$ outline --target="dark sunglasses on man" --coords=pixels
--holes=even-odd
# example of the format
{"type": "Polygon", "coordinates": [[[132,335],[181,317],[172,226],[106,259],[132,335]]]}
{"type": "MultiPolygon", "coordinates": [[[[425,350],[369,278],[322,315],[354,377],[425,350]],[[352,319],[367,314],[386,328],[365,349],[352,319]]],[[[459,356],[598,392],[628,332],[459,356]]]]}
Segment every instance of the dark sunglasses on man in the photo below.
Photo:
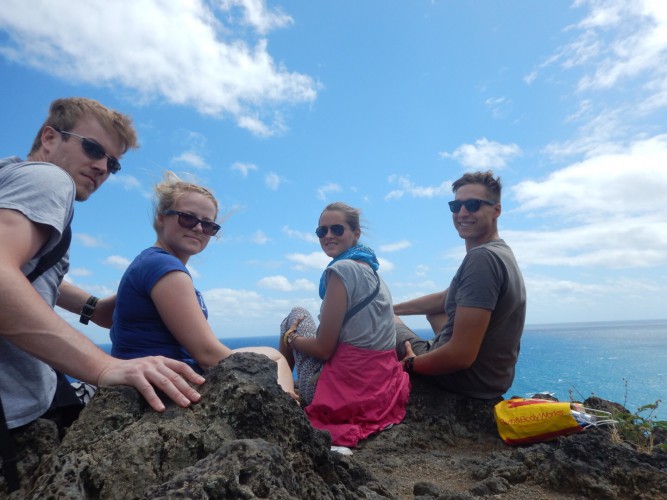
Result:
{"type": "Polygon", "coordinates": [[[178,217],[177,221],[182,228],[193,229],[197,224],[201,224],[202,231],[205,235],[212,236],[216,235],[221,228],[220,224],[210,221],[202,220],[191,214],[174,210],[166,210],[161,213],[164,215],[177,215],[178,217]]]}
{"type": "Polygon", "coordinates": [[[318,238],[323,239],[328,233],[331,229],[332,234],[338,237],[342,236],[344,232],[345,228],[342,224],[335,224],[330,226],[319,226],[315,231],[318,238]]]}
{"type": "Polygon", "coordinates": [[[484,204],[492,206],[497,204],[497,202],[487,200],[477,199],[470,199],[462,201],[458,200],[450,201],[448,202],[450,209],[452,213],[459,213],[462,207],[465,207],[467,211],[472,213],[476,212],[481,209],[482,204],[484,204]]]}
{"type": "Polygon", "coordinates": [[[107,169],[111,174],[115,174],[122,169],[118,159],[108,155],[103,147],[99,143],[92,139],[87,138],[74,133],[53,129],[62,134],[72,136],[80,139],[81,141],[82,148],[85,154],[92,159],[98,160],[107,157],[107,169]]]}

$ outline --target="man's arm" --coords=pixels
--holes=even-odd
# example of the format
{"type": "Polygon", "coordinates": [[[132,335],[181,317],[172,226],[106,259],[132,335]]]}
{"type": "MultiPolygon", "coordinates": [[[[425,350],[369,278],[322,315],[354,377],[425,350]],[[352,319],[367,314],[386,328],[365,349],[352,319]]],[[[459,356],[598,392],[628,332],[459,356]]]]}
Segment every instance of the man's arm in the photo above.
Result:
{"type": "Polygon", "coordinates": [[[57,369],[84,381],[99,385],[129,385],[137,388],[155,410],[162,411],[164,406],[155,391],[154,386],[160,389],[179,405],[184,406],[199,400],[201,396],[187,383],[201,384],[205,380],[185,364],[159,357],[125,361],[112,358],[96,346],[85,336],[69,326],[40,296],[21,272],[21,268],[32,258],[48,239],[50,228],[31,222],[19,212],[7,209],[0,209],[0,310],[0,336],[57,369]]]}
{"type": "Polygon", "coordinates": [[[406,315],[425,315],[443,313],[445,309],[445,304],[447,296],[447,290],[431,294],[397,304],[394,304],[394,314],[399,316],[406,315]]]}
{"type": "Polygon", "coordinates": [[[452,337],[447,343],[422,355],[415,357],[408,341],[406,344],[406,355],[403,362],[408,358],[414,358],[412,372],[427,375],[434,375],[450,373],[469,368],[477,358],[479,350],[490,321],[492,311],[486,309],[458,306],[456,310],[452,337]]]}
{"type": "MultiPolygon", "coordinates": [[[[57,302],[58,306],[72,313],[79,315],[91,294],[65,281],[63,281],[59,289],[59,294],[57,302]]],[[[110,328],[112,324],[112,318],[115,305],[116,296],[115,294],[108,297],[99,299],[96,306],[91,319],[95,324],[105,328],[110,328]]]]}

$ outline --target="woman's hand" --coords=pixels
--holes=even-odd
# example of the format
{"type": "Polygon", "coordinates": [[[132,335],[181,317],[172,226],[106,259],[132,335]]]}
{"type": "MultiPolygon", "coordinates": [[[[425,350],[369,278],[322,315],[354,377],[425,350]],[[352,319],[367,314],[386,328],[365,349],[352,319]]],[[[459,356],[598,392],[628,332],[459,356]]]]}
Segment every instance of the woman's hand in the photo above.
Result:
{"type": "Polygon", "coordinates": [[[296,319],[292,324],[289,329],[290,330],[297,330],[298,327],[303,320],[304,318],[304,316],[300,316],[296,318],[296,319]]]}

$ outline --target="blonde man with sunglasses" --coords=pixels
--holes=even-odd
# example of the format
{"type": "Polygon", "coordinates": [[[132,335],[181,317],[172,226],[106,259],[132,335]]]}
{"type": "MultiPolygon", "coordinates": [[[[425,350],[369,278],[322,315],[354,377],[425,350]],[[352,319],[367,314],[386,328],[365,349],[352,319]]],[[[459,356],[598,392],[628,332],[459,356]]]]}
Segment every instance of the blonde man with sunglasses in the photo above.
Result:
{"type": "Polygon", "coordinates": [[[511,249],[498,235],[497,220],[501,213],[501,182],[489,172],[467,173],[452,184],[455,200],[449,202],[455,229],[466,244],[466,255],[448,289],[394,305],[395,320],[397,327],[397,351],[406,371],[412,374],[432,376],[444,389],[479,399],[492,399],[502,396],[512,384],[518,357],[526,310],[526,294],[522,275],[511,249]],[[399,315],[426,315],[436,335],[433,340],[425,341],[404,325],[399,315]]]}
{"type": "Polygon", "coordinates": [[[80,98],[57,99],[51,104],[48,116],[38,132],[26,162],[14,156],[0,160],[0,325],[0,395],[4,417],[0,419],[5,430],[23,427],[41,417],[51,417],[58,404],[59,379],[54,369],[95,385],[126,385],[135,387],[155,410],[164,411],[164,404],[157,395],[156,387],[184,408],[201,397],[188,383],[201,384],[205,380],[185,364],[159,357],[125,361],[111,358],[53,311],[56,304],[81,316],[83,324],[90,320],[109,328],[115,301],[113,296],[100,300],[61,280],[69,269],[69,238],[74,201],[85,201],[112,175],[120,170],[119,158],[129,149],[137,147],[136,133],[129,118],[92,100],[80,98]],[[46,258],[55,254],[55,258],[46,264],[46,258]]]}

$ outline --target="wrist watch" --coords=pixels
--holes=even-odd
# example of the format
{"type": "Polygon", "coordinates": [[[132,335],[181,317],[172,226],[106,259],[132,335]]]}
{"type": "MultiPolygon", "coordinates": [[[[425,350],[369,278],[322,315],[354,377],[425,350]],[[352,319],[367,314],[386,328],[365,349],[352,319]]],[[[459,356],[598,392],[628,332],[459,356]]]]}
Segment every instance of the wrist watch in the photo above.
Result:
{"type": "Polygon", "coordinates": [[[87,325],[92,317],[99,299],[96,297],[91,295],[86,302],[83,307],[81,311],[79,320],[81,324],[87,325]]]}

